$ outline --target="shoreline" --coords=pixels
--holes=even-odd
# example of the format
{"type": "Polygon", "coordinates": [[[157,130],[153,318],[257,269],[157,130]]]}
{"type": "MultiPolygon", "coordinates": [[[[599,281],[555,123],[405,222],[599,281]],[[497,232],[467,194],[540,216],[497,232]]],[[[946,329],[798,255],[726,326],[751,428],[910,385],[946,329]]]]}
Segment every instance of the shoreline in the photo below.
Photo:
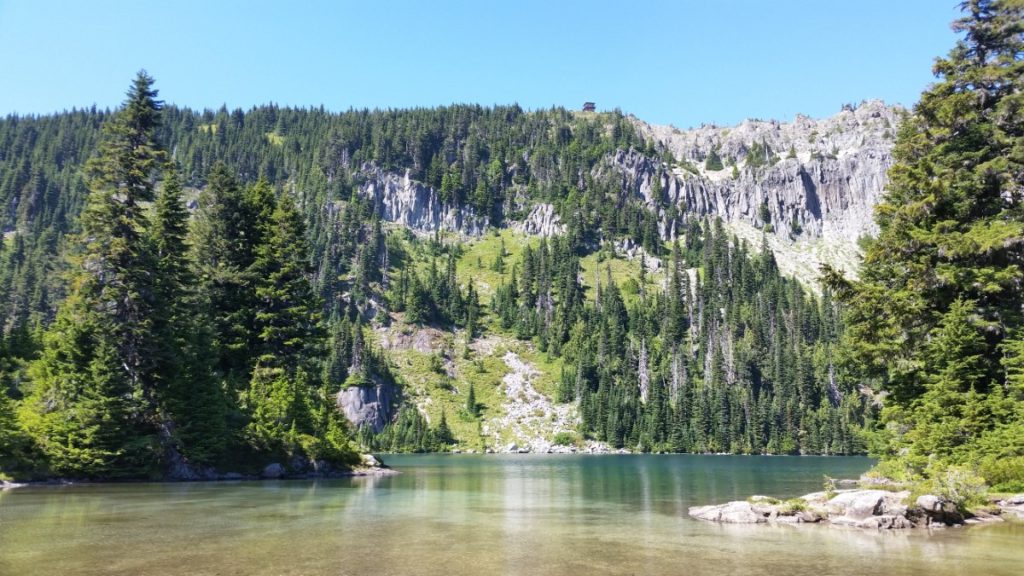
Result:
{"type": "Polygon", "coordinates": [[[183,479],[165,478],[159,479],[91,480],[67,479],[54,479],[26,481],[0,481],[0,490],[14,490],[22,488],[41,487],[61,487],[107,485],[168,484],[229,483],[236,482],[294,481],[305,480],[325,480],[347,478],[392,476],[402,473],[387,466],[373,469],[356,469],[345,472],[335,472],[328,474],[308,474],[286,475],[272,478],[259,475],[234,475],[230,474],[209,478],[183,479]]]}
{"type": "Polygon", "coordinates": [[[333,471],[324,473],[314,472],[289,474],[282,468],[268,472],[275,464],[267,465],[262,473],[246,474],[231,472],[217,474],[213,473],[191,477],[170,477],[150,479],[97,479],[51,478],[40,480],[0,480],[0,490],[11,490],[25,487],[48,486],[66,486],[112,484],[229,482],[275,480],[307,480],[396,475],[402,472],[388,466],[375,456],[429,455],[434,456],[482,456],[487,457],[510,456],[579,456],[590,457],[613,456],[715,456],[803,458],[870,458],[864,454],[848,455],[822,454],[746,454],[722,453],[633,452],[625,448],[603,452],[575,451],[571,452],[551,451],[544,452],[524,451],[464,451],[458,450],[431,452],[378,452],[364,455],[364,465],[345,470],[333,471]]]}
{"type": "Polygon", "coordinates": [[[13,480],[0,480],[0,490],[5,491],[19,488],[49,486],[56,487],[90,485],[162,483],[243,482],[278,480],[309,480],[396,475],[400,472],[389,467],[373,455],[363,454],[361,464],[349,468],[334,470],[289,473],[281,463],[269,463],[259,474],[245,474],[234,472],[217,473],[212,470],[206,470],[202,473],[186,477],[178,477],[170,476],[152,479],[94,479],[52,478],[25,481],[13,480]]]}

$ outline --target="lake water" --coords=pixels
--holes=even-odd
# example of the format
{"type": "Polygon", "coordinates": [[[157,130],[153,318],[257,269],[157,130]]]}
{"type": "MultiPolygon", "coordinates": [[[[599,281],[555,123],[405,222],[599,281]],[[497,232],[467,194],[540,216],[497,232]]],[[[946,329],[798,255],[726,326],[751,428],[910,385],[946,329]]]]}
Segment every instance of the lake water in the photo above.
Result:
{"type": "Polygon", "coordinates": [[[797,576],[801,575],[1024,574],[1024,524],[1008,524],[936,532],[878,533],[824,526],[728,526],[699,522],[686,516],[688,506],[742,499],[754,493],[790,497],[821,489],[823,476],[855,477],[872,465],[866,458],[655,455],[575,456],[549,455],[405,455],[384,457],[401,475],[319,481],[93,485],[25,488],[0,492],[0,573],[4,575],[444,575],[548,575],[648,574],[797,576]]]}

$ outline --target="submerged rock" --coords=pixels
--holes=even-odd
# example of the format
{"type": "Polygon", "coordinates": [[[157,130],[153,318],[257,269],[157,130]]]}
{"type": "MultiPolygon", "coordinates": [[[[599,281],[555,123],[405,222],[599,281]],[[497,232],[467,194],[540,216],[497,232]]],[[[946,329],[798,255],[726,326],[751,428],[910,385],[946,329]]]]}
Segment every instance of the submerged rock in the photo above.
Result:
{"type": "Polygon", "coordinates": [[[751,503],[743,501],[735,501],[722,505],[702,506],[689,508],[689,515],[702,520],[725,523],[744,524],[763,523],[768,521],[768,516],[755,511],[751,503]]]}

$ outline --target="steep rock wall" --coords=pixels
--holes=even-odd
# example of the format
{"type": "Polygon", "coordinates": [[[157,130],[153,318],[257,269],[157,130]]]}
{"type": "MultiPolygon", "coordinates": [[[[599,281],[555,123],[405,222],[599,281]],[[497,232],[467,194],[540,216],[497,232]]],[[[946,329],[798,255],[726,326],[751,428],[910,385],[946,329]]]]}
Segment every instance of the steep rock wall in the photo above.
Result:
{"type": "Polygon", "coordinates": [[[382,170],[368,163],[362,167],[359,173],[361,182],[358,187],[360,194],[373,202],[376,210],[383,220],[403,226],[417,232],[428,232],[443,231],[456,232],[469,236],[480,236],[487,228],[487,219],[476,216],[472,209],[466,207],[458,208],[441,202],[437,191],[431,187],[410,178],[408,169],[401,175],[382,170]]]}
{"type": "MultiPolygon", "coordinates": [[[[634,120],[641,134],[669,151],[688,168],[671,167],[635,151],[619,151],[609,157],[597,173],[617,173],[622,177],[624,188],[642,198],[652,209],[659,210],[672,203],[689,213],[722,217],[726,222],[741,223],[760,228],[768,224],[775,234],[795,240],[819,239],[838,244],[855,243],[858,237],[878,231],[873,221],[873,210],[884,190],[896,131],[904,111],[873,100],[856,107],[849,106],[833,117],[816,121],[800,114],[792,123],[750,120],[730,129],[710,126],[684,131],[664,126],[653,126],[634,120]],[[704,163],[712,153],[717,154],[724,164],[722,170],[708,170],[704,163]],[[751,154],[770,157],[768,164],[755,168],[747,165],[751,154]],[[659,179],[663,197],[654,199],[655,183],[659,179]]],[[[670,237],[673,231],[662,228],[663,236],[670,237]]]]}
{"type": "Polygon", "coordinates": [[[374,381],[373,385],[359,386],[351,386],[340,391],[337,396],[337,405],[355,429],[369,427],[376,433],[380,433],[391,420],[394,414],[393,410],[397,400],[396,389],[388,382],[374,381]]]}

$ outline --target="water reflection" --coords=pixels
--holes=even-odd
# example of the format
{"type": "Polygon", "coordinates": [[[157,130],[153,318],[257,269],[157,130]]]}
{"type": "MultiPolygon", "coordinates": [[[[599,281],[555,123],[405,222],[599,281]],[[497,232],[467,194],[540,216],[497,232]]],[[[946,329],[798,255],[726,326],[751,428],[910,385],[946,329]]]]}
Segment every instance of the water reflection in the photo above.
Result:
{"type": "Polygon", "coordinates": [[[865,459],[827,458],[742,458],[683,456],[405,456],[385,459],[404,472],[400,475],[337,480],[196,484],[147,484],[33,488],[0,493],[0,574],[310,574],[445,574],[688,574],[861,574],[869,572],[939,576],[984,570],[987,575],[1019,573],[1018,549],[1024,532],[1020,524],[950,531],[942,534],[906,533],[879,534],[823,527],[722,526],[693,521],[685,515],[687,506],[765,493],[788,497],[820,488],[822,475],[855,476],[871,464],[865,459]]]}

